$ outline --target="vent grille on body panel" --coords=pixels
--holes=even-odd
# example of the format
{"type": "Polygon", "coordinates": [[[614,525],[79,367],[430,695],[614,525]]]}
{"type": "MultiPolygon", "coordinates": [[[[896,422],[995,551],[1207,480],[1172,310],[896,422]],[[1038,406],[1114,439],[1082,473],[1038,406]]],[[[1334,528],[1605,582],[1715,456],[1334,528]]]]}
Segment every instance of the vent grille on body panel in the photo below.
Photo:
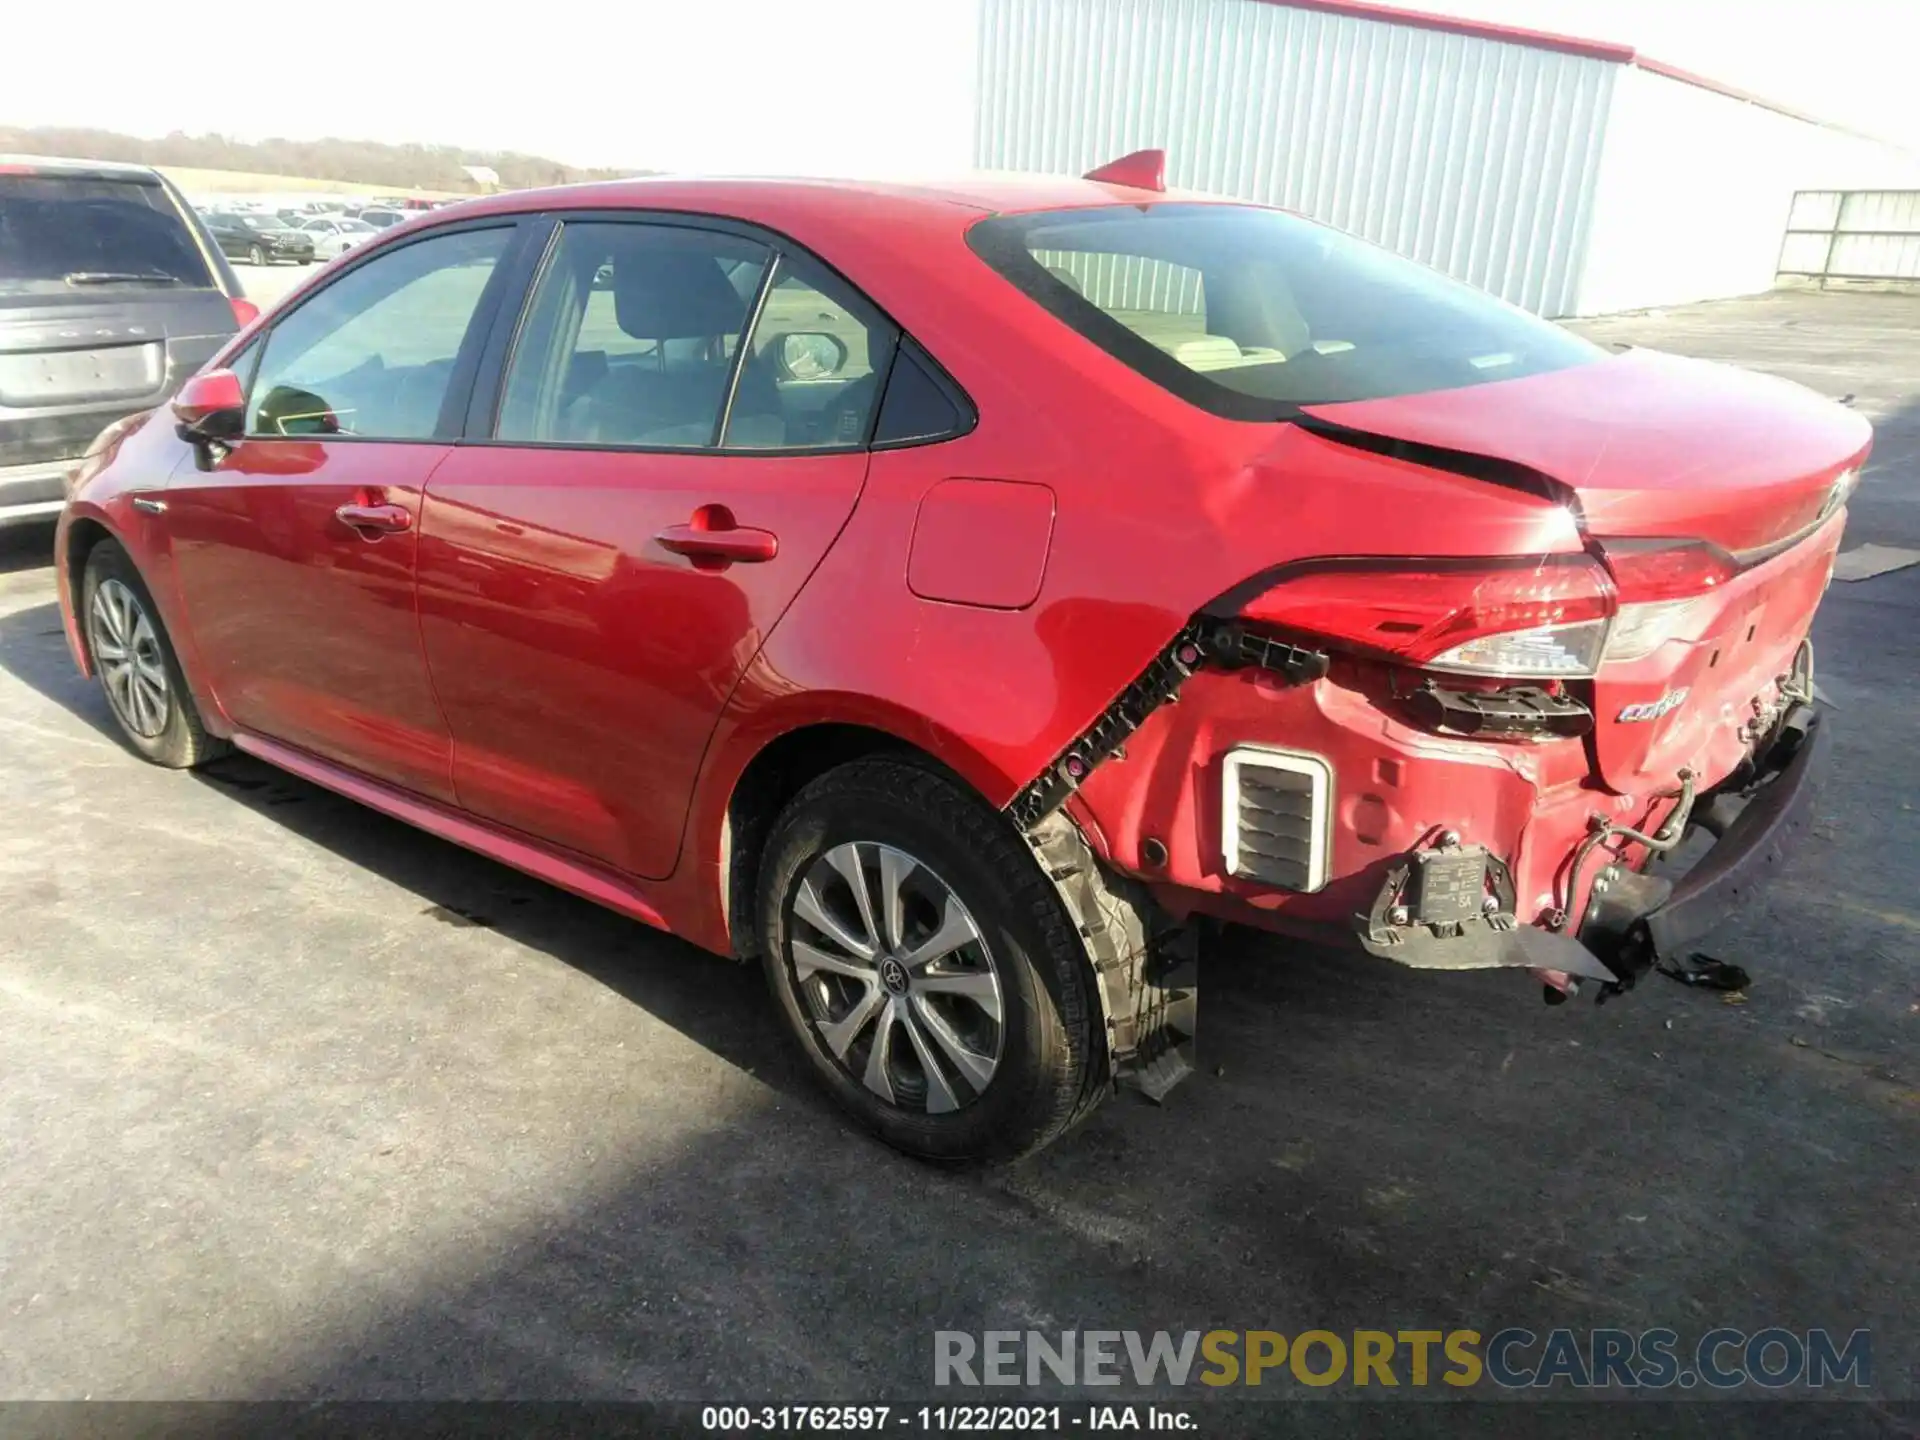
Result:
{"type": "Polygon", "coordinates": [[[1224,767],[1223,848],[1227,871],[1235,876],[1294,891],[1318,891],[1327,880],[1330,768],[1318,757],[1242,747],[1227,754],[1224,767]]]}

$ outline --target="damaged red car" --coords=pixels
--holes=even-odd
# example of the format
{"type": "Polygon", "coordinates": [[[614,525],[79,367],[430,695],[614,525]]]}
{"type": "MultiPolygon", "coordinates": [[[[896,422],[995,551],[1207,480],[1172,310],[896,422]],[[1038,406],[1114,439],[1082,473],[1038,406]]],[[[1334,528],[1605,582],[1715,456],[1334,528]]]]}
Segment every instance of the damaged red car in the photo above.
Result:
{"type": "Polygon", "coordinates": [[[1152,153],[1073,179],[997,178],[939,187],[659,180],[497,196],[442,211],[354,250],[237,338],[163,410],[112,426],[83,462],[57,536],[68,637],[134,751],[180,768],[235,748],[719,953],[763,962],[783,1021],[831,1094],[894,1145],[926,1157],[1007,1158],[1055,1139],[1122,1082],[1159,1096],[1192,1067],[1199,922],[1207,918],[1342,944],[1424,970],[1506,967],[1556,992],[1622,990],[1760,883],[1805,819],[1826,744],[1808,640],[1871,434],[1856,415],[1791,383],[1645,351],[1611,352],[1384,251],[1286,212],[1164,191],[1152,153]],[[1654,862],[1695,836],[1690,867],[1654,862]]]}

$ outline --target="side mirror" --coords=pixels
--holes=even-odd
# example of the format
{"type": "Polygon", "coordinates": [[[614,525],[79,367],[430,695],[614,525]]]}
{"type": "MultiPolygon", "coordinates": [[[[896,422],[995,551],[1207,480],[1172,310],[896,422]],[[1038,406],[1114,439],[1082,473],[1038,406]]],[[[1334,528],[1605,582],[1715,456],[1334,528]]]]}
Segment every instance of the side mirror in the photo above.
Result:
{"type": "Polygon", "coordinates": [[[226,440],[236,438],[244,432],[246,400],[238,375],[230,370],[217,369],[193,376],[184,383],[172,402],[172,409],[181,437],[191,440],[226,440]]]}
{"type": "Polygon", "coordinates": [[[845,369],[849,356],[849,349],[845,342],[836,336],[823,332],[791,332],[781,336],[776,353],[776,367],[781,378],[802,381],[830,379],[845,369]]]}

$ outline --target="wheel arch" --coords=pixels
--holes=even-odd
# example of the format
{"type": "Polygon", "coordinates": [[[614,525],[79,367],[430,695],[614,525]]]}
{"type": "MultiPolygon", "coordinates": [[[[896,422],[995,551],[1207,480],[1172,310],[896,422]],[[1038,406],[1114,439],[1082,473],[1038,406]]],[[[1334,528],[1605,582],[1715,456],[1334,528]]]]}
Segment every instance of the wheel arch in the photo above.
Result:
{"type": "Polygon", "coordinates": [[[725,805],[718,806],[710,834],[701,837],[699,858],[717,861],[719,894],[731,953],[739,959],[755,958],[759,949],[754,919],[761,856],[775,819],[796,794],[813,779],[851,761],[883,754],[910,760],[949,776],[983,799],[1006,781],[957,736],[931,729],[924,717],[895,717],[869,712],[802,719],[741,746],[728,770],[725,805]]]}
{"type": "Polygon", "coordinates": [[[64,528],[64,547],[59,557],[58,582],[68,602],[65,609],[69,646],[82,673],[91,679],[94,674],[94,665],[82,612],[84,601],[83,581],[89,557],[101,542],[111,540],[125,548],[124,543],[104,522],[89,514],[70,517],[64,528]]]}

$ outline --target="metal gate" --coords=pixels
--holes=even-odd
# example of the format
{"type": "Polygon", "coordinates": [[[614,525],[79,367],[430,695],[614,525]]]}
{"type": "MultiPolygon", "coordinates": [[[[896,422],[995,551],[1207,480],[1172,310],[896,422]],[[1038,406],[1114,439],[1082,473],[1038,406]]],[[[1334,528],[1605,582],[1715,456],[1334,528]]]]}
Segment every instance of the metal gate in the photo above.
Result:
{"type": "Polygon", "coordinates": [[[1795,196],[1777,269],[1780,280],[1798,283],[1920,281],[1920,191],[1802,191],[1795,196]]]}

